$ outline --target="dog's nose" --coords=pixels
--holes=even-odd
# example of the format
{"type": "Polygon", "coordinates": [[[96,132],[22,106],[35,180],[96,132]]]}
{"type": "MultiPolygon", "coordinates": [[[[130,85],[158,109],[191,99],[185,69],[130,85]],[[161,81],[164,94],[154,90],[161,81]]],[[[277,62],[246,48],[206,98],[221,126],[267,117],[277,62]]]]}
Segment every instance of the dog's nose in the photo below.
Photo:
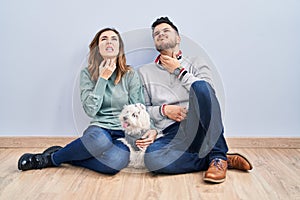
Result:
{"type": "Polygon", "coordinates": [[[123,119],[126,120],[129,118],[126,116],[124,116],[123,119]]]}

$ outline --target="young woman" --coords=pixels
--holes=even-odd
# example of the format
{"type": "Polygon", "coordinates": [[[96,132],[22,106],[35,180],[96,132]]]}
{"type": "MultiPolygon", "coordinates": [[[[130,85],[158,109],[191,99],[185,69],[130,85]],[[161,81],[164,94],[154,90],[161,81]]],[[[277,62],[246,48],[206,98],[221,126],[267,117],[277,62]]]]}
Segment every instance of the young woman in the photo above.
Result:
{"type": "Polygon", "coordinates": [[[129,161],[129,148],[117,139],[124,136],[118,117],[124,105],[138,103],[144,103],[142,88],[138,74],[126,64],[126,59],[124,53],[124,44],[117,30],[110,28],[106,28],[99,31],[95,36],[89,46],[90,52],[89,51],[88,67],[82,70],[80,76],[80,87],[82,104],[86,114],[92,118],[90,125],[84,132],[83,136],[73,141],[64,147],[54,146],[47,149],[42,153],[35,154],[27,153],[21,156],[18,162],[18,169],[23,171],[27,170],[58,166],[63,163],[67,163],[78,166],[84,167],[95,171],[107,174],[115,174],[128,165],[129,161]]]}

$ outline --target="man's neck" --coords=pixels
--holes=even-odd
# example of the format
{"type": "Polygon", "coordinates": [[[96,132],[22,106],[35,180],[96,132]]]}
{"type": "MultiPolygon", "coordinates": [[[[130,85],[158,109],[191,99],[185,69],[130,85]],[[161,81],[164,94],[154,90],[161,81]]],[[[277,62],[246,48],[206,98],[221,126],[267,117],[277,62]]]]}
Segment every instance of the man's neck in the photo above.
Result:
{"type": "Polygon", "coordinates": [[[167,55],[171,57],[173,56],[173,54],[174,52],[176,56],[178,54],[180,50],[176,48],[177,49],[169,49],[161,51],[160,54],[165,55],[167,55]]]}

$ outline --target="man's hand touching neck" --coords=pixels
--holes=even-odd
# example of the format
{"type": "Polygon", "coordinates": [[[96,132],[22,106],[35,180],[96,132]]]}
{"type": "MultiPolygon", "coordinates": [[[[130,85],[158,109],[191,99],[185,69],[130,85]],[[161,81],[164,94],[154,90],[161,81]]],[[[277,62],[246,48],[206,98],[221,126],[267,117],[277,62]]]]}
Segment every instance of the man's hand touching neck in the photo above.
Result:
{"type": "Polygon", "coordinates": [[[170,73],[174,73],[174,70],[179,67],[180,67],[180,63],[178,59],[177,58],[177,54],[179,53],[179,49],[176,50],[178,51],[172,51],[175,49],[167,49],[169,50],[164,50],[159,53],[161,53],[160,56],[159,61],[160,59],[160,64],[170,73]]]}

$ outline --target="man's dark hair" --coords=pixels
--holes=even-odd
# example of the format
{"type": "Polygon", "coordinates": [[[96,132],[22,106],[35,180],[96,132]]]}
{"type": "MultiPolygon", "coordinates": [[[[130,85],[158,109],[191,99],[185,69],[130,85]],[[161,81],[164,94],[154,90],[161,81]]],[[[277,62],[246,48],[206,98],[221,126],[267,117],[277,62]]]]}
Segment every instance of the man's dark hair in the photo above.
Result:
{"type": "Polygon", "coordinates": [[[168,17],[161,17],[157,19],[155,20],[157,21],[153,22],[153,23],[151,27],[152,27],[152,32],[156,26],[163,23],[167,23],[168,24],[179,34],[179,32],[176,26],[170,21],[168,17]]]}

